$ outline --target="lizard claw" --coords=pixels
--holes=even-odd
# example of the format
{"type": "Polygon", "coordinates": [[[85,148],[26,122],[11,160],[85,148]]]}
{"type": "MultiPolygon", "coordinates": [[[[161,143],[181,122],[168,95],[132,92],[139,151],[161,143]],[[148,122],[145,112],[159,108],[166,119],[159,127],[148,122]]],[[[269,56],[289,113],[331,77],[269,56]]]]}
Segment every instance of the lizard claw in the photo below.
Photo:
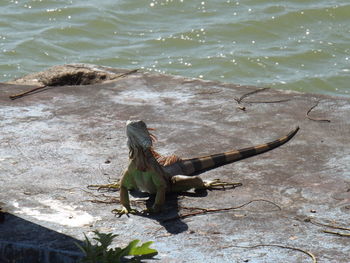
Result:
{"type": "Polygon", "coordinates": [[[125,215],[129,216],[129,214],[139,214],[139,212],[135,209],[133,209],[124,207],[121,209],[113,209],[111,212],[117,216],[120,217],[125,214],[125,215]]]}
{"type": "Polygon", "coordinates": [[[223,182],[218,179],[214,179],[216,180],[208,181],[204,182],[206,189],[219,189],[217,188],[225,189],[226,187],[233,188],[240,186],[242,186],[242,183],[228,182],[223,182]]]}

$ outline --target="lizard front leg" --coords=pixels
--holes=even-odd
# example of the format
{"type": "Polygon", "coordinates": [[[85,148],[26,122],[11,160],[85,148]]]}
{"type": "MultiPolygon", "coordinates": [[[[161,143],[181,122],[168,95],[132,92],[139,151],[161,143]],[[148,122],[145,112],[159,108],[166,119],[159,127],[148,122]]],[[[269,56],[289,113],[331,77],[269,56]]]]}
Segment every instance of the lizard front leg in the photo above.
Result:
{"type": "Polygon", "coordinates": [[[128,170],[126,170],[123,175],[121,180],[120,187],[120,203],[122,204],[122,208],[120,209],[116,209],[112,210],[112,212],[120,216],[124,214],[130,214],[128,213],[134,214],[138,213],[138,211],[134,209],[132,209],[130,205],[129,194],[128,190],[129,188],[133,188],[134,184],[133,178],[128,170]]]}
{"type": "Polygon", "coordinates": [[[128,189],[126,187],[122,186],[121,185],[120,192],[120,201],[122,205],[122,208],[120,209],[113,209],[112,212],[120,216],[121,216],[124,214],[128,215],[129,214],[136,214],[139,212],[135,209],[132,209],[130,205],[128,189]]]}

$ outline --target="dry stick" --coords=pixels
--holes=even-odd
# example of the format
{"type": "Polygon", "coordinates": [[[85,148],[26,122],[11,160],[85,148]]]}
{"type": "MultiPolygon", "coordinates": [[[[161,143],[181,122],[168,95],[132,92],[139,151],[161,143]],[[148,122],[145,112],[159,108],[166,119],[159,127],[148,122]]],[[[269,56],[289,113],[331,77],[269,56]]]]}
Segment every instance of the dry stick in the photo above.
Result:
{"type": "Polygon", "coordinates": [[[120,203],[118,199],[116,198],[111,198],[108,200],[101,200],[93,199],[83,200],[86,202],[96,203],[111,204],[118,204],[120,203]]]}
{"type": "Polygon", "coordinates": [[[37,87],[27,91],[24,91],[24,92],[13,95],[11,95],[8,97],[12,100],[14,100],[22,97],[27,95],[31,93],[42,89],[47,87],[47,85],[42,86],[38,87],[37,87]]]}
{"type": "Polygon", "coordinates": [[[338,226],[326,224],[315,221],[313,219],[309,218],[308,218],[303,221],[305,222],[309,222],[315,225],[328,227],[329,228],[337,229],[341,230],[345,230],[350,231],[350,228],[349,228],[338,226]]]}
{"type": "MultiPolygon", "coordinates": [[[[99,195],[95,195],[87,191],[84,191],[93,197],[98,198],[104,198],[104,200],[94,199],[88,199],[83,201],[86,202],[97,203],[108,204],[120,204],[120,202],[119,198],[115,197],[108,196],[103,194],[99,195]]],[[[130,200],[130,202],[132,205],[136,205],[144,202],[141,200],[130,200]]]]}
{"type": "MultiPolygon", "coordinates": [[[[101,204],[121,204],[119,198],[113,197],[111,197],[107,198],[107,196],[105,200],[91,199],[84,200],[84,202],[98,203],[101,204]]],[[[134,206],[137,206],[144,203],[144,201],[140,200],[130,200],[130,204],[134,206]]]]}
{"type": "Polygon", "coordinates": [[[282,210],[280,206],[279,206],[275,203],[271,201],[263,199],[255,199],[257,200],[252,200],[248,202],[243,204],[236,207],[223,208],[213,209],[199,208],[193,207],[195,208],[190,208],[186,207],[185,209],[194,210],[202,210],[200,211],[194,212],[181,215],[179,215],[163,220],[163,222],[167,222],[179,219],[183,219],[188,217],[195,216],[203,214],[220,212],[234,210],[241,208],[250,204],[254,202],[258,202],[261,201],[270,203],[274,205],[279,209],[277,210],[282,210]]]}
{"type": "Polygon", "coordinates": [[[327,233],[337,235],[343,237],[350,237],[350,233],[343,233],[326,230],[323,230],[324,233],[327,233]]]}
{"type": "MultiPolygon", "coordinates": [[[[234,98],[239,105],[246,97],[247,97],[252,95],[266,90],[271,88],[266,87],[268,88],[262,88],[255,90],[251,92],[249,92],[243,95],[239,98],[234,98]]],[[[280,99],[280,100],[262,101],[244,101],[247,103],[278,103],[290,101],[292,99],[280,99]]],[[[245,110],[245,107],[243,107],[239,106],[239,109],[244,110],[245,110]]]]}
{"type": "Polygon", "coordinates": [[[309,113],[316,107],[317,107],[320,101],[319,99],[314,106],[313,106],[307,111],[306,116],[309,119],[315,121],[328,122],[332,122],[328,119],[317,118],[309,116],[309,113]]]}
{"type": "Polygon", "coordinates": [[[205,91],[201,92],[195,93],[195,95],[209,95],[219,93],[223,91],[205,91]]]}
{"type": "Polygon", "coordinates": [[[234,98],[239,105],[243,100],[244,99],[247,97],[260,92],[264,91],[268,89],[271,89],[267,87],[268,88],[262,88],[249,92],[244,94],[239,98],[234,98]]]}
{"type": "MultiPolygon", "coordinates": [[[[350,228],[349,228],[338,226],[333,225],[325,224],[315,221],[311,218],[306,218],[302,220],[303,219],[294,218],[297,220],[301,222],[306,222],[311,223],[317,226],[326,227],[330,228],[343,230],[350,231],[350,228]]],[[[350,233],[343,233],[326,230],[322,230],[322,232],[336,235],[344,237],[350,237],[350,233]]],[[[287,216],[286,218],[288,218],[287,216]]]]}
{"type": "Polygon", "coordinates": [[[91,190],[95,190],[99,191],[103,189],[107,191],[107,192],[111,190],[120,190],[120,179],[117,179],[117,180],[111,183],[107,184],[96,184],[88,185],[87,188],[91,190]]]}
{"type": "Polygon", "coordinates": [[[92,190],[96,190],[99,191],[104,189],[104,190],[108,191],[113,189],[114,190],[119,190],[120,188],[120,184],[118,183],[114,183],[116,184],[110,183],[112,184],[98,185],[88,185],[87,188],[92,190]]]}
{"type": "Polygon", "coordinates": [[[307,255],[312,258],[312,262],[315,263],[317,263],[317,259],[316,258],[312,253],[299,248],[291,247],[282,245],[272,244],[258,244],[260,245],[248,246],[237,246],[231,245],[233,246],[227,246],[223,248],[227,248],[232,247],[241,248],[245,248],[252,249],[260,247],[277,247],[287,249],[296,250],[294,251],[299,251],[307,255]]]}
{"type": "Polygon", "coordinates": [[[129,71],[118,75],[110,79],[111,80],[113,80],[119,78],[124,77],[130,74],[137,73],[135,72],[139,71],[139,69],[135,69],[130,71],[129,71]]]}
{"type": "Polygon", "coordinates": [[[244,101],[247,103],[278,103],[290,101],[292,99],[280,99],[280,100],[264,101],[244,101]]]}
{"type": "MultiPolygon", "coordinates": [[[[305,222],[309,222],[313,224],[318,226],[322,226],[330,228],[337,229],[341,230],[350,231],[350,228],[349,228],[338,226],[333,225],[325,224],[315,221],[310,218],[308,218],[303,221],[305,222]]],[[[321,230],[325,233],[333,234],[336,235],[344,237],[350,237],[350,233],[343,233],[337,232],[326,230],[321,230]]]]}

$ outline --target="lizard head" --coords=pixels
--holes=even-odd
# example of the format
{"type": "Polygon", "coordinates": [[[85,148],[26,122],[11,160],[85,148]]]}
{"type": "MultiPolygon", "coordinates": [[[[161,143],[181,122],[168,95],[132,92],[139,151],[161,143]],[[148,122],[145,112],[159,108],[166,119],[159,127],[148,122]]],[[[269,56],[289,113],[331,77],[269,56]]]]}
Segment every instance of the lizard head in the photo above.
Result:
{"type": "Polygon", "coordinates": [[[152,147],[153,141],[155,141],[155,136],[150,133],[149,130],[153,130],[149,128],[148,129],[145,123],[141,120],[128,120],[126,126],[126,132],[128,139],[128,144],[129,148],[140,148],[144,149],[144,150],[152,147]]]}
{"type": "Polygon", "coordinates": [[[148,166],[148,162],[145,158],[145,150],[150,150],[146,152],[150,152],[160,165],[169,165],[178,161],[182,159],[174,155],[169,156],[165,157],[156,152],[153,148],[153,142],[157,141],[157,138],[153,134],[149,132],[155,129],[149,128],[144,122],[140,120],[128,120],[126,124],[126,133],[128,138],[129,158],[133,160],[137,160],[137,166],[139,170],[143,170],[148,166]]]}

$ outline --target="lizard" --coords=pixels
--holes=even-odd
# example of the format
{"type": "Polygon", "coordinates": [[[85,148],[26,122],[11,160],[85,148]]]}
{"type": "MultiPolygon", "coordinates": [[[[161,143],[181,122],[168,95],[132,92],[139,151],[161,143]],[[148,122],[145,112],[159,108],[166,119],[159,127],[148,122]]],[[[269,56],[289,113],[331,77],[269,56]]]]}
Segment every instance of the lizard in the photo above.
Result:
{"type": "MultiPolygon", "coordinates": [[[[138,211],[131,208],[129,198],[129,190],[137,190],[151,194],[155,194],[155,200],[153,206],[146,209],[147,212],[154,213],[160,212],[162,207],[165,202],[165,196],[167,192],[183,192],[192,189],[211,189],[216,187],[233,186],[233,187],[241,185],[240,183],[229,183],[218,180],[202,180],[198,175],[212,169],[266,152],[285,144],[298,132],[299,126],[285,136],[273,141],[255,146],[221,153],[192,158],[184,159],[174,155],[165,157],[156,152],[153,147],[156,138],[150,131],[155,130],[149,127],[141,120],[129,120],[126,125],[127,143],[129,150],[129,163],[127,168],[123,173],[122,177],[119,183],[113,184],[113,188],[120,188],[120,201],[122,208],[113,210],[116,214],[120,215],[132,213],[138,213],[138,211]]],[[[101,187],[107,187],[111,185],[104,185],[101,187]]]]}

